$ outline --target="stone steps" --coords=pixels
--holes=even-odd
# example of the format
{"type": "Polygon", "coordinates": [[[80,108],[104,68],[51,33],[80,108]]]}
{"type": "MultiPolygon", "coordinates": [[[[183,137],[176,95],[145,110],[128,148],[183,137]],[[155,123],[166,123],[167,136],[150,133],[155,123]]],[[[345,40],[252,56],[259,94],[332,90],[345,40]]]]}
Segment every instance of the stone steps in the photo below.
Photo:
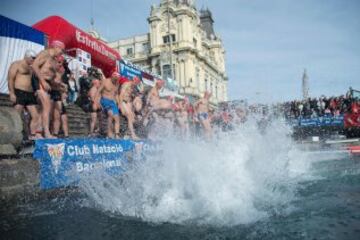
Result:
{"type": "MultiPolygon", "coordinates": [[[[88,135],[89,124],[89,120],[90,118],[89,114],[84,112],[81,108],[76,105],[72,104],[71,104],[66,107],[68,118],[69,132],[70,136],[75,136],[79,137],[88,135]]],[[[10,102],[8,94],[6,94],[0,94],[0,107],[11,107],[14,105],[10,102]]]]}

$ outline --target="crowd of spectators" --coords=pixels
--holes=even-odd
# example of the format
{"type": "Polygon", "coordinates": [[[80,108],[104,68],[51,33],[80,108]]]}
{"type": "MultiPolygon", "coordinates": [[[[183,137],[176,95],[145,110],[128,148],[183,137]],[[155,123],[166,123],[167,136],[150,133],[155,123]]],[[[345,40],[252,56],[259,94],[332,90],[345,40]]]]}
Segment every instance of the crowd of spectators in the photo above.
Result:
{"type": "Polygon", "coordinates": [[[313,118],[325,116],[338,116],[350,111],[353,99],[350,93],[336,97],[327,97],[323,96],[319,98],[309,98],[305,100],[296,100],[283,103],[282,106],[284,114],[286,119],[309,118],[313,118]]]}

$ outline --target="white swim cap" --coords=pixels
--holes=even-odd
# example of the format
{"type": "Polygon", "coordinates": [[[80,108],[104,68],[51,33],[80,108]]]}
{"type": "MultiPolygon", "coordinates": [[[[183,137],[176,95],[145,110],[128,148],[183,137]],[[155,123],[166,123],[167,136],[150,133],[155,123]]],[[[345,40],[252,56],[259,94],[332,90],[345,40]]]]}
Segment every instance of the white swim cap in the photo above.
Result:
{"type": "Polygon", "coordinates": [[[34,50],[30,49],[28,49],[27,51],[26,49],[25,56],[26,57],[31,58],[35,58],[37,54],[36,53],[34,50]]]}

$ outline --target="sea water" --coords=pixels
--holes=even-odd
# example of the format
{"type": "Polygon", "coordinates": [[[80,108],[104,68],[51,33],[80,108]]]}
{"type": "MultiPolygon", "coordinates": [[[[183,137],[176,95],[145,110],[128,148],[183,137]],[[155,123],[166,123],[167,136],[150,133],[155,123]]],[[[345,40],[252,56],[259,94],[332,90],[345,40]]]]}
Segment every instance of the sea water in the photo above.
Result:
{"type": "Polygon", "coordinates": [[[26,203],[10,209],[1,208],[0,231],[1,239],[360,239],[360,159],[346,154],[334,154],[330,151],[315,154],[303,150],[302,146],[291,139],[291,129],[279,119],[269,123],[265,131],[260,131],[255,121],[249,121],[230,132],[217,132],[210,141],[197,137],[174,137],[172,133],[161,131],[162,135],[161,151],[142,160],[135,161],[122,177],[112,177],[101,172],[82,178],[79,187],[80,193],[69,194],[53,199],[26,203]]]}

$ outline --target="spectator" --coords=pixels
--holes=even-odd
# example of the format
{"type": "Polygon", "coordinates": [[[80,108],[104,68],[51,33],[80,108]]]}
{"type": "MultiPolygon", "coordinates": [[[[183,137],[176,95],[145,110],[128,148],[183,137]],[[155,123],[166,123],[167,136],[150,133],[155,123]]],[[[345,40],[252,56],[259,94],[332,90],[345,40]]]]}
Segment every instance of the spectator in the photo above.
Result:
{"type": "Polygon", "coordinates": [[[74,103],[77,99],[78,93],[78,89],[76,81],[73,73],[71,73],[68,82],[68,96],[67,101],[70,103],[74,103]]]}

